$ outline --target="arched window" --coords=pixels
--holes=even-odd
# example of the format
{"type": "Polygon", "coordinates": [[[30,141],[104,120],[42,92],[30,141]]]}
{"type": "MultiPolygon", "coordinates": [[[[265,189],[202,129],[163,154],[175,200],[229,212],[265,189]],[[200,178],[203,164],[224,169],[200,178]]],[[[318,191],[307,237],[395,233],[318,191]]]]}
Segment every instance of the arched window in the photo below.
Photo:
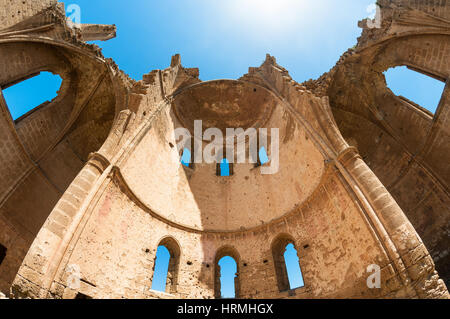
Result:
{"type": "Polygon", "coordinates": [[[274,262],[276,276],[279,290],[281,291],[285,291],[299,288],[304,286],[304,282],[294,241],[289,235],[279,235],[274,241],[272,245],[272,251],[274,262]]]}
{"type": "Polygon", "coordinates": [[[183,166],[188,167],[192,169],[194,169],[194,152],[195,148],[194,144],[196,143],[193,137],[192,139],[191,137],[190,141],[186,141],[184,145],[180,151],[180,155],[181,157],[180,161],[183,166]]]}
{"type": "Polygon", "coordinates": [[[236,262],[233,258],[229,256],[225,256],[219,261],[220,271],[220,276],[221,298],[236,298],[235,280],[237,271],[237,266],[236,262]]]}
{"type": "Polygon", "coordinates": [[[178,270],[180,257],[180,250],[179,246],[174,239],[170,238],[164,238],[160,243],[158,247],[155,260],[154,271],[152,282],[152,290],[174,293],[177,291],[178,274],[178,270]]]}
{"type": "Polygon", "coordinates": [[[258,155],[258,166],[264,165],[270,161],[265,147],[261,147],[259,150],[258,155]]]}
{"type": "Polygon", "coordinates": [[[233,175],[233,164],[229,163],[228,159],[224,158],[221,162],[217,164],[217,168],[216,173],[217,176],[228,177],[233,175]]]}
{"type": "Polygon", "coordinates": [[[152,284],[152,290],[160,291],[165,292],[167,287],[168,280],[168,270],[170,258],[170,254],[166,247],[160,245],[157,250],[153,277],[152,284]]]}
{"type": "Polygon", "coordinates": [[[11,114],[13,120],[16,120],[44,103],[53,99],[57,96],[57,92],[61,86],[62,80],[59,75],[55,75],[49,72],[42,72],[31,76],[32,77],[12,85],[6,88],[2,88],[2,92],[11,114]]]}
{"type": "Polygon", "coordinates": [[[240,288],[239,281],[239,256],[237,252],[234,248],[230,247],[223,247],[217,252],[215,260],[215,296],[217,299],[224,298],[239,298],[239,292],[240,288]]]}
{"type": "Polygon", "coordinates": [[[385,72],[386,81],[388,86],[393,92],[401,98],[405,98],[419,105],[434,114],[439,104],[445,85],[445,83],[430,76],[424,74],[424,72],[418,71],[416,72],[413,68],[405,66],[398,67],[392,68],[385,72]]]}

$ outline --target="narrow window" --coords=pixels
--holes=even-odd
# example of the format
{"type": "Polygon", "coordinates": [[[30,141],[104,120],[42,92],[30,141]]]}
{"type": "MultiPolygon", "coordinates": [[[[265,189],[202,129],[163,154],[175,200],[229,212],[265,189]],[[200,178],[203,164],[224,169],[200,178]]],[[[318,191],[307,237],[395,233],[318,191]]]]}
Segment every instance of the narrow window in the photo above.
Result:
{"type": "Polygon", "coordinates": [[[302,274],[297,253],[297,251],[292,243],[287,245],[284,255],[285,263],[287,271],[289,281],[290,285],[290,289],[294,289],[299,288],[304,286],[304,283],[302,274]]]}
{"type": "Polygon", "coordinates": [[[157,250],[154,268],[154,272],[152,282],[152,290],[153,290],[171,293],[176,293],[177,289],[179,260],[180,258],[180,250],[179,246],[175,240],[169,237],[161,241],[159,245],[157,250]]]}
{"type": "Polygon", "coordinates": [[[6,256],[7,248],[4,246],[0,244],[0,266],[4,260],[6,256]]]}
{"type": "Polygon", "coordinates": [[[266,151],[265,147],[261,147],[259,150],[258,155],[258,160],[256,166],[256,167],[264,165],[270,161],[266,151]]]}
{"type": "Polygon", "coordinates": [[[259,136],[257,140],[257,149],[258,151],[257,156],[257,160],[254,166],[257,167],[264,165],[270,161],[267,151],[267,136],[264,134],[263,136],[261,132],[259,132],[259,136]]]}
{"type": "Polygon", "coordinates": [[[215,260],[214,281],[214,291],[216,299],[227,298],[239,298],[240,294],[239,273],[239,267],[240,259],[237,251],[233,247],[227,246],[218,250],[216,254],[215,260]]]}
{"type": "Polygon", "coordinates": [[[262,147],[259,151],[259,160],[261,164],[262,165],[263,165],[269,162],[269,160],[265,147],[262,147]]]}
{"type": "Polygon", "coordinates": [[[276,238],[272,244],[272,252],[274,261],[275,273],[277,280],[279,291],[285,291],[299,288],[304,286],[304,282],[294,241],[289,235],[282,235],[276,238]]]}
{"type": "Polygon", "coordinates": [[[235,260],[231,256],[227,256],[222,258],[219,262],[220,270],[220,290],[221,298],[226,299],[231,299],[236,298],[236,289],[235,284],[237,269],[237,265],[235,260]]]}
{"type": "Polygon", "coordinates": [[[233,164],[230,164],[228,160],[229,159],[224,158],[221,162],[217,164],[217,168],[216,173],[217,176],[228,177],[233,175],[233,164]]]}
{"type": "Polygon", "coordinates": [[[152,284],[152,290],[160,291],[165,292],[166,290],[168,278],[168,270],[170,258],[170,254],[167,248],[163,246],[159,246],[157,250],[156,257],[155,266],[152,284]]]}
{"type": "Polygon", "coordinates": [[[187,167],[191,167],[192,161],[192,157],[190,149],[184,148],[183,153],[181,159],[182,166],[183,165],[187,167]]]}
{"type": "Polygon", "coordinates": [[[389,88],[397,95],[405,98],[423,107],[434,114],[436,111],[440,101],[445,85],[445,83],[422,73],[417,72],[405,66],[388,69],[385,73],[386,81],[389,88]]]}
{"type": "Polygon", "coordinates": [[[194,169],[194,155],[195,145],[194,147],[195,142],[194,138],[190,138],[190,142],[186,142],[184,146],[180,152],[181,159],[180,160],[181,164],[192,169],[194,169]]]}
{"type": "Polygon", "coordinates": [[[47,101],[50,101],[57,96],[57,92],[60,88],[62,81],[61,77],[48,72],[41,72],[28,79],[3,89],[3,94],[10,111],[13,121],[33,110],[47,101]]]}

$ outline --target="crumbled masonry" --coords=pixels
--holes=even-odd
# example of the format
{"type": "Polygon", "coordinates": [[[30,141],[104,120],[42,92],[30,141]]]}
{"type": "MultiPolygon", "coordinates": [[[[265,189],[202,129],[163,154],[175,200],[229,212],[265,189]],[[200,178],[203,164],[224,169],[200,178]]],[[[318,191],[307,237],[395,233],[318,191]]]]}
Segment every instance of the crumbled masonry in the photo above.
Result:
{"type": "Polygon", "coordinates": [[[53,0],[0,0],[0,88],[4,89],[47,70],[64,79],[57,97],[13,121],[5,100],[0,93],[0,242],[6,255],[0,263],[0,298],[166,298],[220,298],[219,259],[228,255],[237,261],[236,296],[242,298],[449,298],[450,270],[450,1],[400,0],[378,0],[382,15],[381,28],[370,28],[370,21],[361,21],[362,34],[354,48],[347,51],[332,70],[315,80],[299,84],[269,54],[260,67],[252,67],[239,80],[200,81],[198,69],[182,67],[180,55],[174,55],[168,69],[151,71],[139,81],[132,80],[110,59],[104,58],[99,47],[84,42],[90,40],[108,40],[116,35],[116,26],[68,23],[63,4],[53,0]],[[178,128],[186,128],[193,134],[194,120],[203,120],[203,128],[279,128],[279,173],[262,175],[260,166],[250,163],[234,163],[231,177],[216,176],[216,164],[196,163],[188,167],[181,165],[174,132],[178,128]],[[405,66],[447,83],[435,115],[387,89],[383,72],[395,66],[405,66]],[[157,246],[164,245],[171,254],[166,293],[151,290],[157,246]],[[297,250],[305,287],[290,290],[282,250],[292,242],[297,250]],[[374,264],[381,268],[381,288],[369,289],[367,267],[374,264]]]}

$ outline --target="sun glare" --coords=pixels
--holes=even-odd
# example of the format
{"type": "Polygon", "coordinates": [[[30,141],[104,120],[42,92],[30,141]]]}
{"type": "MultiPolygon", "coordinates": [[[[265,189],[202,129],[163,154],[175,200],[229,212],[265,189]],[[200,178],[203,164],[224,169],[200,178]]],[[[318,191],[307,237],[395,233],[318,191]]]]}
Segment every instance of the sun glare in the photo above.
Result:
{"type": "Polygon", "coordinates": [[[307,19],[310,6],[309,1],[299,0],[230,0],[225,2],[227,7],[228,15],[235,22],[240,24],[241,26],[253,29],[256,28],[263,30],[272,30],[276,32],[287,30],[295,25],[298,25],[301,19],[307,19]]]}

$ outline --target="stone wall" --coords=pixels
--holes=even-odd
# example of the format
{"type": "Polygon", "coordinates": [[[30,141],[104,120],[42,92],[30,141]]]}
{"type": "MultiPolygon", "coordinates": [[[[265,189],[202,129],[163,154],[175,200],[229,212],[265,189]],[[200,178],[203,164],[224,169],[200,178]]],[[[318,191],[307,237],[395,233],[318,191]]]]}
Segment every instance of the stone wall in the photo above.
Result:
{"type": "MultiPolygon", "coordinates": [[[[70,254],[65,257],[59,271],[58,288],[65,298],[72,298],[77,292],[67,287],[71,265],[78,265],[82,275],[81,293],[97,298],[113,297],[140,298],[153,296],[150,290],[157,247],[163,238],[171,237],[176,241],[181,251],[175,296],[185,298],[214,298],[215,254],[223,247],[231,247],[238,253],[240,296],[244,298],[292,297],[305,298],[334,296],[343,297],[350,293],[359,297],[371,294],[365,285],[366,267],[376,261],[391,278],[391,266],[382,246],[364,216],[362,209],[354,201],[340,174],[329,167],[326,172],[320,168],[319,182],[305,198],[301,196],[308,183],[300,184],[285,178],[285,189],[271,189],[270,197],[285,203],[290,194],[284,192],[291,181],[299,193],[296,198],[300,201],[278,213],[279,208],[274,202],[254,210],[250,203],[235,212],[232,207],[223,211],[221,204],[204,209],[199,194],[195,194],[198,207],[189,204],[189,188],[195,193],[195,178],[198,173],[213,190],[214,184],[221,185],[224,194],[234,194],[230,201],[252,201],[251,188],[261,189],[261,184],[272,184],[277,175],[262,177],[260,169],[238,164],[232,178],[215,177],[215,165],[205,165],[192,172],[180,166],[177,149],[169,147],[176,144],[173,135],[173,122],[177,120],[167,107],[154,115],[148,129],[123,163],[113,169],[109,176],[111,181],[105,180],[94,205],[87,211],[80,227],[83,231],[77,232],[70,245],[70,254]],[[272,257],[271,244],[276,237],[286,233],[294,238],[299,251],[306,287],[295,292],[279,292],[272,257]],[[253,176],[247,188],[245,176],[253,176]],[[174,194],[169,198],[161,199],[165,193],[174,194]],[[264,215],[273,215],[272,220],[265,219],[264,215]],[[248,225],[240,229],[233,224],[248,225]],[[156,188],[164,188],[163,194],[156,188]],[[132,169],[140,173],[131,174],[132,169]],[[241,181],[234,185],[233,180],[241,181]]],[[[296,170],[307,170],[306,166],[323,167],[324,161],[321,155],[314,155],[314,145],[308,152],[306,133],[297,125],[291,133],[294,140],[305,139],[303,143],[292,143],[281,134],[284,148],[297,148],[298,160],[290,159],[296,163],[305,163],[305,167],[296,170]]],[[[376,296],[387,295],[391,290],[378,291],[376,296]]],[[[315,185],[310,171],[311,184],[315,185]]],[[[220,196],[211,191],[210,196],[220,196]]]]}
{"type": "MultiPolygon", "coordinates": [[[[448,82],[448,4],[413,1],[415,11],[402,1],[381,1],[385,18],[380,30],[365,29],[357,47],[344,55],[334,69],[316,81],[299,84],[269,54],[261,67],[253,67],[239,80],[200,82],[198,69],[184,69],[177,54],[167,69],[150,71],[139,83],[131,80],[110,60],[104,59],[96,47],[82,43],[82,39],[109,38],[115,34],[115,27],[90,25],[76,30],[67,24],[60,8],[53,7],[34,16],[37,2],[23,1],[28,19],[11,19],[15,12],[6,12],[8,32],[0,34],[0,61],[14,61],[0,66],[0,87],[6,87],[42,71],[52,71],[64,78],[59,96],[15,122],[11,119],[6,102],[1,98],[0,140],[0,243],[7,248],[7,255],[0,267],[0,290],[16,298],[74,298],[80,295],[95,298],[219,298],[217,260],[230,254],[238,262],[237,290],[240,298],[449,298],[448,291],[439,275],[448,279],[448,168],[444,159],[448,156],[448,85],[435,115],[389,92],[382,73],[390,67],[404,64],[448,82]],[[216,177],[216,164],[199,163],[188,169],[182,166],[173,130],[184,126],[193,133],[192,121],[204,119],[205,128],[234,126],[278,128],[280,133],[280,171],[273,175],[261,175],[262,166],[235,163],[233,177],[216,177]],[[276,259],[279,240],[295,243],[306,286],[292,291],[282,287],[276,259]],[[166,245],[172,255],[167,293],[151,291],[157,245],[166,245]],[[367,266],[374,264],[381,267],[382,289],[369,289],[367,266]],[[16,32],[28,34],[25,42],[16,32]]],[[[19,1],[8,1],[4,8],[10,8],[19,1]]]]}
{"type": "MultiPolygon", "coordinates": [[[[0,267],[0,290],[7,293],[28,250],[53,208],[87,161],[88,157],[91,152],[99,149],[109,133],[115,114],[115,93],[111,91],[111,80],[106,76],[107,70],[105,62],[100,59],[94,47],[81,44],[74,45],[67,30],[62,9],[53,7],[45,10],[51,2],[37,1],[7,1],[1,12],[11,9],[12,5],[24,15],[18,19],[10,21],[1,26],[10,27],[5,33],[0,33],[0,88],[7,88],[36,75],[43,71],[51,72],[60,76],[63,82],[56,98],[46,102],[14,121],[10,115],[9,107],[1,94],[0,99],[0,129],[2,138],[0,144],[0,173],[2,177],[0,183],[0,243],[7,248],[7,255],[0,267]],[[29,31],[50,23],[55,23],[51,28],[46,27],[38,32],[29,31]],[[31,21],[14,24],[26,18],[31,21]],[[28,32],[25,41],[22,34],[28,32]]],[[[60,217],[59,222],[64,224],[64,219],[60,217]]]]}
{"type": "Polygon", "coordinates": [[[388,189],[410,220],[430,251],[438,270],[448,283],[448,265],[450,258],[448,254],[448,236],[450,221],[449,207],[450,203],[449,190],[450,177],[447,163],[450,156],[448,145],[449,131],[447,126],[449,107],[448,103],[449,59],[450,53],[448,28],[450,24],[450,5],[445,2],[432,3],[423,1],[381,1],[383,21],[381,29],[372,29],[365,27],[356,49],[350,51],[343,56],[335,68],[315,82],[308,82],[307,86],[321,94],[329,96],[334,116],[341,132],[348,142],[356,147],[370,167],[388,189]],[[446,83],[444,91],[437,111],[433,114],[422,107],[402,97],[397,96],[387,87],[383,72],[395,66],[405,66],[446,83]]]}
{"type": "Polygon", "coordinates": [[[13,0],[0,0],[0,25],[1,25],[0,29],[7,28],[24,20],[35,15],[41,11],[51,6],[56,5],[57,0],[19,0],[21,1],[13,0]]]}

